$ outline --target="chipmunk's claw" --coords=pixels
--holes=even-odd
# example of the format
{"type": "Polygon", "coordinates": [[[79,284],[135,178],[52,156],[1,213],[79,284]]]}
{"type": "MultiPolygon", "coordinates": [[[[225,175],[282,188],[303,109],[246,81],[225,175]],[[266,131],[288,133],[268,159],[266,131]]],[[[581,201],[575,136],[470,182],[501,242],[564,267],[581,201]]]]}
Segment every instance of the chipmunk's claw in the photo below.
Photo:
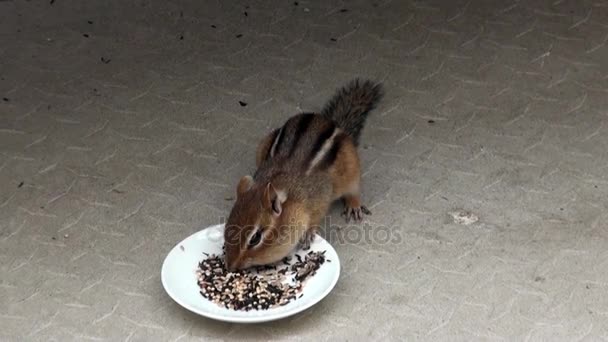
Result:
{"type": "Polygon", "coordinates": [[[299,242],[299,246],[302,250],[306,250],[310,249],[310,246],[312,242],[313,242],[315,238],[316,232],[315,230],[308,230],[299,242]]]}
{"type": "Polygon", "coordinates": [[[365,214],[366,215],[370,215],[372,214],[370,210],[364,206],[356,207],[350,207],[346,206],[342,214],[345,218],[347,223],[349,223],[351,219],[355,222],[358,223],[362,221],[365,214]]]}

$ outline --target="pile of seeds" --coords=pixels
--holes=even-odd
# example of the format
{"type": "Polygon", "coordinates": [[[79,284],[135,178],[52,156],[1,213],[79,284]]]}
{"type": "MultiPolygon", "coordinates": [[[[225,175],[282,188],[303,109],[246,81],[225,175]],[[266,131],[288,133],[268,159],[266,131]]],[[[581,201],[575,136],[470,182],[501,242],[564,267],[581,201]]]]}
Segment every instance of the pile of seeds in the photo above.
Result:
{"type": "Polygon", "coordinates": [[[309,251],[304,258],[296,254],[297,261],[290,265],[291,257],[283,259],[281,264],[259,267],[248,270],[243,270],[235,272],[229,272],[225,267],[223,256],[205,254],[208,258],[200,262],[196,273],[201,295],[219,305],[228,309],[244,311],[257,310],[266,310],[278,306],[284,305],[303,296],[301,292],[303,284],[308,278],[314,276],[321,265],[331,260],[325,258],[325,251],[317,252],[309,251]]]}

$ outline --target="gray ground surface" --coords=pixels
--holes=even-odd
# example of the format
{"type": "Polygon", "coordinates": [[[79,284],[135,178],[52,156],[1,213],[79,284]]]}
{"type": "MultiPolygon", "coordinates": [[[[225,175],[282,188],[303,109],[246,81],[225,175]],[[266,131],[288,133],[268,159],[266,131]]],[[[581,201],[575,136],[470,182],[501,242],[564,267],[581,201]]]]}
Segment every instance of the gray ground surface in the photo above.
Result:
{"type": "MultiPolygon", "coordinates": [[[[608,137],[608,2],[603,0],[493,1],[438,1],[300,2],[158,1],[55,1],[0,1],[0,111],[0,340],[184,340],[241,338],[311,340],[346,340],[400,338],[426,340],[608,340],[608,137]],[[160,282],[160,265],[171,246],[195,231],[218,222],[229,210],[237,178],[252,171],[254,146],[267,130],[299,111],[318,110],[335,88],[357,75],[383,80],[388,94],[365,128],[362,147],[364,200],[374,212],[367,224],[395,228],[402,241],[389,244],[372,241],[336,245],[344,269],[336,289],[321,303],[298,316],[268,324],[245,326],[212,322],[183,310],[165,294],[160,282]],[[480,218],[477,223],[456,222],[450,212],[469,211],[480,218]]],[[[332,225],[343,225],[337,205],[331,212],[332,225]]]]}

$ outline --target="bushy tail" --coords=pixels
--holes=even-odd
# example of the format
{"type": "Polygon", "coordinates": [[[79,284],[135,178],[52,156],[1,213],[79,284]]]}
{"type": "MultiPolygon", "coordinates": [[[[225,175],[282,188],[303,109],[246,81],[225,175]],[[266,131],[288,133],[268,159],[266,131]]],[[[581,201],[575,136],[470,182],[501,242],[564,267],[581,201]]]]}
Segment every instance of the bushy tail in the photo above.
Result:
{"type": "Polygon", "coordinates": [[[335,122],[337,126],[341,128],[352,137],[357,146],[359,142],[359,138],[369,112],[374,109],[383,96],[383,92],[382,85],[368,80],[363,80],[355,79],[338,91],[325,106],[322,111],[323,116],[335,122]]]}

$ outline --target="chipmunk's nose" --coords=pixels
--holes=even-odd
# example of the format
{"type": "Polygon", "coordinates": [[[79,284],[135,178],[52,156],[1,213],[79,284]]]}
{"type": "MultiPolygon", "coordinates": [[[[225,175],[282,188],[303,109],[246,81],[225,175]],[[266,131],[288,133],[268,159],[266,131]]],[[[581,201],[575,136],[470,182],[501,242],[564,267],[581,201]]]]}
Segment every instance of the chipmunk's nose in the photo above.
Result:
{"type": "Polygon", "coordinates": [[[238,259],[233,259],[227,255],[226,255],[224,260],[227,270],[232,272],[233,271],[237,271],[238,269],[238,259]]]}

